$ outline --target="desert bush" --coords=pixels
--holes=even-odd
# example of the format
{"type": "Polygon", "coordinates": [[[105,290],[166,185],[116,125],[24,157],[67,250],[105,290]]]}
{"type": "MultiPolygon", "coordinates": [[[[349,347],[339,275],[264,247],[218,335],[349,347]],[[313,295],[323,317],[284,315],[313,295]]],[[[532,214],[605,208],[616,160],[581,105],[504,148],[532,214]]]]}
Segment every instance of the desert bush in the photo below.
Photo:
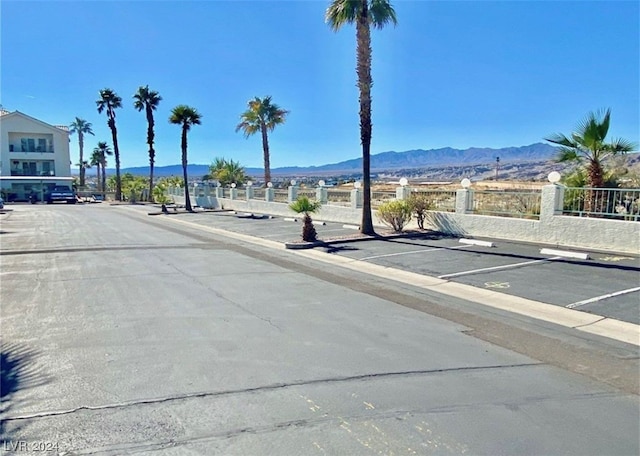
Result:
{"type": "Polygon", "coordinates": [[[424,223],[426,212],[433,209],[434,205],[431,199],[427,195],[419,193],[414,193],[409,196],[408,202],[411,211],[416,217],[417,223],[419,228],[424,230],[424,223]]]}
{"type": "Polygon", "coordinates": [[[389,226],[396,232],[401,232],[406,224],[411,220],[412,209],[407,201],[397,200],[389,201],[382,204],[378,207],[378,217],[380,221],[389,226]]]}

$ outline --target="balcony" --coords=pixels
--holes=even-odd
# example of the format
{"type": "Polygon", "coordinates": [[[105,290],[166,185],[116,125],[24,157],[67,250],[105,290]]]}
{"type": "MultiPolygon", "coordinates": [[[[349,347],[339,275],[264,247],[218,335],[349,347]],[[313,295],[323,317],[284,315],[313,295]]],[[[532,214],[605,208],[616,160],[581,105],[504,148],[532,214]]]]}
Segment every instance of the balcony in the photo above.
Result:
{"type": "Polygon", "coordinates": [[[45,147],[36,146],[32,147],[29,146],[25,147],[19,144],[9,144],[9,152],[12,153],[55,153],[54,149],[52,145],[45,147]]]}
{"type": "Polygon", "coordinates": [[[17,170],[12,170],[11,172],[11,176],[37,177],[54,177],[56,173],[52,171],[48,172],[33,172],[17,170]]]}

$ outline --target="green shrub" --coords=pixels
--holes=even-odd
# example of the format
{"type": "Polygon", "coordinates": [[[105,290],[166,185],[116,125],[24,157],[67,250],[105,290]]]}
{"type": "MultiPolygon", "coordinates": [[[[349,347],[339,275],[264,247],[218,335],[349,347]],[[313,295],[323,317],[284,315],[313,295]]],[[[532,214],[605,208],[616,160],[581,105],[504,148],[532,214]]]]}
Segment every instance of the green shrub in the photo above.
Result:
{"type": "Polygon", "coordinates": [[[153,198],[156,203],[161,204],[166,204],[171,202],[173,200],[166,194],[166,188],[164,184],[160,183],[153,187],[153,198]]]}
{"type": "Polygon", "coordinates": [[[396,232],[401,232],[406,224],[411,220],[412,209],[407,201],[397,200],[393,200],[381,204],[378,208],[378,217],[380,221],[389,226],[396,232]]]}
{"type": "Polygon", "coordinates": [[[419,193],[414,193],[409,196],[408,203],[412,213],[415,214],[418,226],[420,229],[424,229],[424,222],[425,216],[427,211],[433,209],[434,205],[430,198],[427,195],[419,193]]]}

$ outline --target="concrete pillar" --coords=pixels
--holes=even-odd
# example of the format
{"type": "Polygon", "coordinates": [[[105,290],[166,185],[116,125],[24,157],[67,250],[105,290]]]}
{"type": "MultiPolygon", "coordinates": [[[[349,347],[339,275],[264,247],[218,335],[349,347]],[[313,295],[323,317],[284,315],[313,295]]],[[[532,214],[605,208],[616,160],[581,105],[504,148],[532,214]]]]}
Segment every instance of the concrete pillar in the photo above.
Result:
{"type": "Polygon", "coordinates": [[[542,188],[541,196],[540,219],[551,217],[557,215],[562,215],[564,200],[564,186],[555,184],[547,185],[542,188]]]}
{"type": "Polygon", "coordinates": [[[224,196],[224,188],[219,186],[215,188],[215,194],[216,198],[223,198],[224,196]]]}
{"type": "Polygon", "coordinates": [[[246,200],[249,201],[249,200],[254,198],[254,190],[253,186],[247,186],[246,189],[246,200]]]}
{"type": "Polygon", "coordinates": [[[399,186],[401,187],[396,187],[396,199],[399,200],[407,200],[409,197],[411,193],[411,189],[407,186],[399,186]]]}
{"type": "Polygon", "coordinates": [[[228,197],[232,200],[233,200],[237,199],[237,195],[238,191],[237,188],[233,187],[231,187],[229,192],[230,196],[228,197]]]}
{"type": "Polygon", "coordinates": [[[455,212],[460,214],[464,214],[473,213],[473,193],[471,190],[464,188],[466,189],[460,189],[456,191],[456,197],[455,212]]]}
{"type": "Polygon", "coordinates": [[[322,204],[327,204],[328,200],[328,192],[326,188],[324,187],[317,187],[316,190],[316,200],[322,204]]]}
{"type": "Polygon", "coordinates": [[[351,190],[350,196],[351,206],[352,209],[357,209],[362,208],[363,204],[363,192],[361,188],[353,188],[355,189],[351,190]]]}
{"type": "Polygon", "coordinates": [[[275,198],[275,192],[274,188],[270,187],[267,187],[265,191],[265,201],[268,202],[273,202],[275,198]]]}
{"type": "Polygon", "coordinates": [[[288,202],[291,203],[297,200],[297,197],[298,187],[294,185],[292,185],[288,187],[288,202]]]}

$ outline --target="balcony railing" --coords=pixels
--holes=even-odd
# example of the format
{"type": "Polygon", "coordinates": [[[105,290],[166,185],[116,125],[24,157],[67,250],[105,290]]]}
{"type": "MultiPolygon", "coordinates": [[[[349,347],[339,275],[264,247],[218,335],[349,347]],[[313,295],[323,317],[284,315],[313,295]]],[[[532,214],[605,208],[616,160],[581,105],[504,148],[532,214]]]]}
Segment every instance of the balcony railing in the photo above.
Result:
{"type": "Polygon", "coordinates": [[[11,170],[11,176],[15,176],[36,177],[53,177],[55,176],[55,172],[41,172],[35,171],[37,172],[32,172],[20,170],[11,170]]]}
{"type": "Polygon", "coordinates": [[[9,144],[9,152],[16,153],[55,153],[53,146],[50,146],[45,148],[34,146],[36,147],[27,147],[23,148],[21,145],[9,144]]]}

